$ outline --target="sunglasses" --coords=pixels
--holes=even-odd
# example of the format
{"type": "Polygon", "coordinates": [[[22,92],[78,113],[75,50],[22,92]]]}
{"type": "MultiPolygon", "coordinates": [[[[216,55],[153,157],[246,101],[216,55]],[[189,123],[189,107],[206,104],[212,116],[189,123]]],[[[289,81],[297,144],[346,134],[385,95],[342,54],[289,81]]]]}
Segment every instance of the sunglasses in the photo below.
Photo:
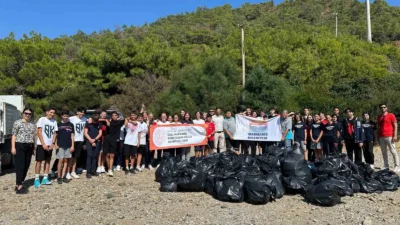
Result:
{"type": "Polygon", "coordinates": [[[22,113],[25,115],[31,116],[33,114],[31,113],[22,113]]]}

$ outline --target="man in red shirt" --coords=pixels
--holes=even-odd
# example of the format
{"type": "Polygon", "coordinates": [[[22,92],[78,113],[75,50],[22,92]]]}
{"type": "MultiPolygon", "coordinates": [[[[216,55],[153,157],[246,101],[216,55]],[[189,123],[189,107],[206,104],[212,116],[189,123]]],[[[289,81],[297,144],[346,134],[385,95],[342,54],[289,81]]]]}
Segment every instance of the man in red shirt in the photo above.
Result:
{"type": "Polygon", "coordinates": [[[395,169],[394,167],[394,172],[398,173],[400,172],[399,165],[399,157],[395,147],[395,142],[397,142],[397,121],[394,114],[388,112],[387,104],[381,104],[380,106],[382,114],[378,116],[377,122],[378,132],[379,141],[382,152],[384,163],[384,169],[389,167],[387,148],[388,147],[394,159],[395,169]]]}
{"type": "Polygon", "coordinates": [[[215,128],[216,130],[215,125],[212,121],[212,115],[210,114],[208,114],[205,122],[208,126],[207,130],[208,144],[206,147],[205,152],[205,156],[212,152],[215,146],[214,145],[214,140],[215,128]]]}

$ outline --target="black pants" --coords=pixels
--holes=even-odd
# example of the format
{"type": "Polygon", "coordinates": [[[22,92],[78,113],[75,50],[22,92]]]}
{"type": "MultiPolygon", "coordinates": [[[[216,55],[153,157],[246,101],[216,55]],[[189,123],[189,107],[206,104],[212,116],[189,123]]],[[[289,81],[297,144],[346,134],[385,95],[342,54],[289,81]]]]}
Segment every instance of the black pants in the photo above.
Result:
{"type": "Polygon", "coordinates": [[[373,145],[373,141],[365,141],[363,144],[363,152],[365,160],[365,162],[371,165],[374,165],[374,160],[373,145]]]}
{"type": "Polygon", "coordinates": [[[262,149],[262,154],[264,154],[262,155],[267,154],[268,150],[269,147],[274,145],[275,143],[276,145],[276,142],[272,142],[266,141],[268,142],[259,142],[260,145],[262,149]]]}
{"type": "Polygon", "coordinates": [[[16,146],[16,154],[14,157],[15,161],[16,179],[16,185],[22,185],[25,179],[30,166],[31,161],[34,147],[34,143],[19,143],[17,142],[15,148],[16,146]]]}
{"type": "MultiPolygon", "coordinates": [[[[153,162],[152,161],[152,166],[154,167],[158,165],[159,163],[160,165],[161,159],[162,150],[154,150],[152,151],[151,152],[151,158],[153,162]],[[154,159],[154,157],[157,152],[157,159],[154,159]]],[[[166,152],[166,150],[163,151],[166,152]]]]}
{"type": "Polygon", "coordinates": [[[97,165],[97,161],[98,155],[100,152],[101,146],[101,142],[99,141],[96,142],[96,146],[94,148],[91,143],[87,141],[86,144],[87,158],[86,163],[86,167],[87,173],[95,173],[96,171],[97,165]]]}
{"type": "Polygon", "coordinates": [[[56,172],[58,169],[58,163],[59,159],[56,159],[53,164],[51,171],[56,172]]]}
{"type": "Polygon", "coordinates": [[[338,149],[337,148],[338,144],[338,140],[337,137],[328,136],[324,136],[322,143],[323,147],[324,154],[325,156],[329,155],[333,155],[338,153],[338,149]]]}
{"type": "Polygon", "coordinates": [[[359,143],[350,142],[346,142],[345,144],[346,146],[347,154],[350,160],[354,162],[355,164],[359,164],[362,163],[362,151],[359,143]],[[354,154],[354,159],[353,157],[354,154]]]}
{"type": "Polygon", "coordinates": [[[149,145],[147,141],[145,148],[145,151],[143,157],[144,161],[143,159],[141,163],[143,166],[144,164],[146,168],[147,167],[150,165],[152,159],[151,157],[152,153],[149,149],[149,145]]]}
{"type": "Polygon", "coordinates": [[[239,141],[237,140],[233,140],[228,137],[225,139],[226,143],[226,150],[232,150],[233,148],[233,151],[238,151],[239,149],[239,141]]]}
{"type": "Polygon", "coordinates": [[[311,149],[311,145],[312,143],[311,138],[309,138],[307,139],[307,143],[306,147],[308,151],[308,161],[313,162],[315,162],[315,154],[313,149],[311,149]]]}
{"type": "Polygon", "coordinates": [[[338,145],[338,149],[339,153],[342,153],[343,151],[343,146],[341,142],[343,140],[339,140],[338,145]]]}

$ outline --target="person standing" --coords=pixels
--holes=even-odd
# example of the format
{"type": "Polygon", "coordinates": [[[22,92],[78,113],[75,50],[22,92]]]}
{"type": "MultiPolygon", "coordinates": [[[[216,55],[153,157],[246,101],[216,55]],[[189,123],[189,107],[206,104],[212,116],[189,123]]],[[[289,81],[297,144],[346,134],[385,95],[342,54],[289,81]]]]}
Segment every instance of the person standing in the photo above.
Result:
{"type": "Polygon", "coordinates": [[[340,135],[340,131],[338,125],[338,124],[333,123],[332,116],[327,114],[326,118],[327,122],[326,124],[322,124],[323,138],[323,148],[324,154],[325,156],[332,155],[338,153],[338,148],[340,135]]]}
{"type": "Polygon", "coordinates": [[[99,114],[95,113],[91,119],[91,123],[87,122],[86,122],[85,126],[84,135],[86,139],[86,150],[87,154],[86,167],[87,173],[86,171],[86,176],[89,180],[93,176],[98,176],[100,172],[96,172],[96,168],[98,156],[100,153],[101,144],[102,132],[103,132],[102,125],[99,121],[99,114]]]}
{"type": "Polygon", "coordinates": [[[292,144],[295,144],[299,146],[304,153],[304,159],[308,161],[307,141],[307,132],[306,125],[303,120],[303,117],[298,113],[295,114],[295,119],[293,127],[293,140],[292,144]]]}
{"type": "Polygon", "coordinates": [[[55,137],[54,132],[58,131],[57,122],[53,118],[55,112],[55,108],[49,107],[46,111],[46,116],[39,119],[36,125],[37,127],[37,136],[38,134],[36,153],[35,152],[36,160],[35,176],[34,187],[39,188],[41,184],[43,185],[51,185],[51,181],[48,178],[50,163],[53,149],[55,145],[55,137]],[[42,161],[45,161],[44,170],[44,176],[41,183],[40,182],[39,178],[41,167],[42,161]]]}
{"type": "Polygon", "coordinates": [[[212,120],[215,125],[214,144],[214,148],[213,152],[216,153],[217,153],[217,145],[219,148],[220,152],[224,152],[225,150],[225,137],[223,129],[224,116],[222,114],[221,116],[222,110],[219,108],[217,108],[216,111],[216,115],[212,116],[212,120]]]}
{"type": "Polygon", "coordinates": [[[315,153],[311,148],[311,144],[313,143],[311,135],[311,129],[314,122],[313,116],[309,114],[306,121],[307,139],[307,145],[306,145],[308,153],[308,157],[307,157],[310,162],[314,162],[315,160],[315,153]]]}
{"type": "Polygon", "coordinates": [[[315,114],[313,123],[310,130],[311,144],[310,149],[314,151],[315,161],[317,161],[321,160],[323,156],[322,149],[321,139],[323,134],[322,127],[321,128],[322,123],[321,123],[319,114],[315,114]]]}
{"type": "Polygon", "coordinates": [[[342,143],[344,139],[343,138],[343,127],[342,122],[339,122],[342,121],[343,121],[343,119],[339,121],[339,118],[341,118],[337,116],[338,115],[334,115],[336,114],[332,115],[332,119],[334,124],[336,124],[339,130],[340,134],[338,145],[338,149],[339,153],[342,153],[343,145],[342,143]]]}
{"type": "Polygon", "coordinates": [[[137,157],[138,152],[138,148],[140,145],[140,133],[142,130],[142,126],[138,123],[137,119],[137,115],[136,112],[130,112],[130,117],[125,120],[125,124],[126,134],[124,144],[125,167],[125,174],[128,175],[130,171],[131,174],[135,173],[134,167],[135,165],[135,160],[137,157]],[[129,166],[130,163],[130,168],[129,166]]]}
{"type": "Polygon", "coordinates": [[[87,117],[84,117],[86,111],[82,108],[80,108],[76,110],[76,116],[70,117],[69,120],[74,126],[74,150],[72,153],[72,157],[70,161],[71,173],[68,172],[66,177],[69,179],[69,177],[76,178],[74,179],[79,179],[79,177],[76,172],[77,166],[83,166],[82,163],[79,165],[78,161],[80,161],[81,154],[82,155],[87,153],[83,151],[84,135],[84,128],[87,121],[87,117]]]}
{"type": "MultiPolygon", "coordinates": [[[[181,148],[181,160],[184,161],[184,160],[189,161],[190,159],[190,147],[185,147],[181,148]]],[[[194,124],[191,118],[191,116],[189,112],[186,112],[184,116],[184,120],[182,120],[182,124],[194,124]]]]}
{"type": "Polygon", "coordinates": [[[100,146],[100,154],[98,154],[98,162],[97,160],[98,166],[96,172],[100,174],[100,173],[104,173],[106,172],[105,167],[105,162],[106,154],[104,154],[103,147],[104,140],[107,133],[107,121],[109,121],[107,117],[107,111],[103,110],[102,112],[101,110],[99,122],[101,123],[102,127],[102,134],[100,146]]]}
{"type": "MultiPolygon", "coordinates": [[[[150,151],[150,135],[147,135],[146,149],[145,160],[145,166],[147,166],[149,170],[151,170],[152,171],[154,169],[151,164],[153,160],[155,151],[150,151]]],[[[151,113],[149,113],[147,119],[147,121],[145,121],[148,126],[148,132],[150,132],[150,128],[153,124],[154,126],[154,115],[151,113]]]]}
{"type": "Polygon", "coordinates": [[[34,111],[30,108],[25,108],[22,114],[22,118],[14,122],[12,130],[11,148],[11,152],[14,156],[15,163],[16,181],[16,185],[15,190],[16,194],[27,194],[29,191],[22,186],[25,179],[31,163],[32,155],[35,150],[36,146],[35,142],[36,134],[36,126],[31,120],[34,111]]]}
{"type": "Polygon", "coordinates": [[[214,143],[215,125],[212,121],[212,115],[210,114],[208,114],[207,117],[205,124],[207,124],[208,125],[207,130],[208,145],[206,146],[205,151],[205,156],[209,156],[208,155],[212,150],[213,152],[214,147],[214,143]]]}
{"type": "Polygon", "coordinates": [[[370,116],[369,113],[365,112],[363,114],[363,119],[362,124],[365,134],[365,139],[363,145],[363,151],[365,162],[370,165],[373,170],[374,168],[374,156],[373,147],[376,137],[375,133],[376,131],[376,123],[370,120],[370,116]]]}
{"type": "MultiPolygon", "coordinates": [[[[167,155],[167,154],[173,157],[173,149],[160,149],[152,151],[155,155],[155,152],[157,152],[157,159],[155,160],[156,168],[158,168],[161,162],[161,155],[167,155]]],[[[162,113],[161,115],[161,119],[156,122],[155,125],[160,126],[168,125],[170,124],[167,120],[167,115],[166,113],[162,113]]],[[[154,155],[153,156],[154,159],[154,155]]]]}
{"type": "Polygon", "coordinates": [[[146,153],[147,139],[148,130],[148,126],[145,121],[144,123],[144,119],[143,115],[139,114],[138,120],[139,124],[140,127],[141,125],[140,134],[138,153],[138,156],[136,166],[136,172],[142,172],[142,171],[145,167],[144,163],[141,167],[143,157],[146,153]]]}
{"type": "Polygon", "coordinates": [[[181,121],[185,120],[186,109],[185,111],[185,109],[181,109],[180,112],[180,119],[181,121]]]}
{"type": "Polygon", "coordinates": [[[74,151],[74,126],[69,120],[69,111],[62,111],[61,116],[62,120],[57,125],[59,130],[55,132],[56,146],[55,144],[56,152],[56,158],[58,159],[58,163],[57,172],[58,170],[57,179],[57,183],[60,184],[65,183],[69,183],[70,180],[65,177],[70,162],[69,162],[71,158],[74,151]]]}
{"type": "MultiPolygon", "coordinates": [[[[195,114],[195,119],[193,119],[193,123],[196,124],[205,124],[205,121],[200,117],[202,116],[200,111],[197,111],[195,114]]],[[[195,157],[202,157],[204,148],[206,146],[195,146],[195,157]]]]}
{"type": "Polygon", "coordinates": [[[347,117],[343,122],[344,138],[347,154],[350,160],[354,161],[355,164],[359,164],[362,163],[362,152],[361,148],[363,147],[363,143],[365,139],[364,129],[363,129],[361,121],[356,117],[354,117],[354,113],[352,109],[348,107],[345,111],[347,117]]]}
{"type": "Polygon", "coordinates": [[[304,107],[303,112],[303,120],[306,121],[307,121],[309,116],[310,114],[312,118],[312,115],[310,113],[310,109],[308,107],[304,107]]]}
{"type": "Polygon", "coordinates": [[[399,164],[399,157],[395,147],[395,143],[398,140],[397,135],[397,122],[396,118],[393,114],[388,112],[387,104],[381,104],[380,106],[382,114],[378,116],[377,122],[378,130],[379,143],[381,148],[384,162],[384,169],[389,167],[387,148],[389,148],[394,160],[394,173],[400,173],[399,164]]]}
{"type": "Polygon", "coordinates": [[[334,107],[333,109],[333,113],[332,117],[335,116],[337,117],[337,121],[341,123],[342,123],[344,119],[342,115],[340,113],[340,109],[338,107],[334,107]]]}
{"type": "Polygon", "coordinates": [[[107,120],[106,122],[107,126],[107,133],[104,139],[103,147],[103,151],[108,169],[108,176],[113,177],[114,175],[113,171],[114,157],[117,152],[119,142],[121,127],[124,126],[124,122],[123,118],[119,119],[119,114],[115,111],[114,110],[111,114],[111,121],[107,120]]]}
{"type": "Polygon", "coordinates": [[[236,122],[235,117],[233,117],[231,112],[229,109],[226,113],[226,116],[224,120],[223,125],[224,131],[226,135],[225,139],[226,141],[226,149],[232,151],[238,155],[240,154],[238,141],[234,139],[234,136],[236,132],[236,122]]]}
{"type": "Polygon", "coordinates": [[[288,151],[289,151],[291,147],[293,137],[292,130],[292,121],[290,117],[288,117],[288,112],[287,110],[283,110],[280,120],[281,120],[281,127],[282,137],[281,141],[280,146],[285,148],[287,152],[288,151]]]}

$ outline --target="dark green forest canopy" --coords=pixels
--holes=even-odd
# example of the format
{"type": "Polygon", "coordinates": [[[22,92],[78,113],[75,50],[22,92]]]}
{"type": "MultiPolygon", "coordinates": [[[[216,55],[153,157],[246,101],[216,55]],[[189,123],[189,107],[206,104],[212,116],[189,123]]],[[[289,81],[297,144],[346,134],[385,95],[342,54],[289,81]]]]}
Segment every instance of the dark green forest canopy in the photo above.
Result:
{"type": "Polygon", "coordinates": [[[366,19],[365,4],[355,0],[288,0],[276,6],[271,0],[261,4],[247,4],[235,9],[228,5],[210,9],[201,7],[194,12],[165,17],[151,24],[138,27],[124,25],[114,30],[105,30],[89,34],[78,31],[75,35],[49,39],[33,31],[19,40],[15,39],[12,34],[0,41],[0,94],[23,94],[28,105],[33,106],[38,114],[42,113],[45,107],[52,105],[59,109],[75,110],[79,105],[91,108],[117,108],[126,113],[139,107],[144,103],[148,110],[157,115],[161,112],[174,113],[183,108],[191,111],[206,110],[211,107],[235,110],[248,106],[261,110],[274,106],[280,109],[287,108],[293,112],[307,106],[316,111],[331,112],[333,106],[343,107],[352,106],[358,114],[364,111],[376,113],[378,103],[387,102],[392,111],[400,111],[400,31],[400,7],[390,7],[384,0],[375,0],[371,7],[373,45],[366,42],[366,19]],[[246,73],[246,87],[242,89],[241,76],[241,31],[239,25],[245,29],[246,73]],[[335,36],[335,12],[339,15],[339,37],[335,36]]]}

